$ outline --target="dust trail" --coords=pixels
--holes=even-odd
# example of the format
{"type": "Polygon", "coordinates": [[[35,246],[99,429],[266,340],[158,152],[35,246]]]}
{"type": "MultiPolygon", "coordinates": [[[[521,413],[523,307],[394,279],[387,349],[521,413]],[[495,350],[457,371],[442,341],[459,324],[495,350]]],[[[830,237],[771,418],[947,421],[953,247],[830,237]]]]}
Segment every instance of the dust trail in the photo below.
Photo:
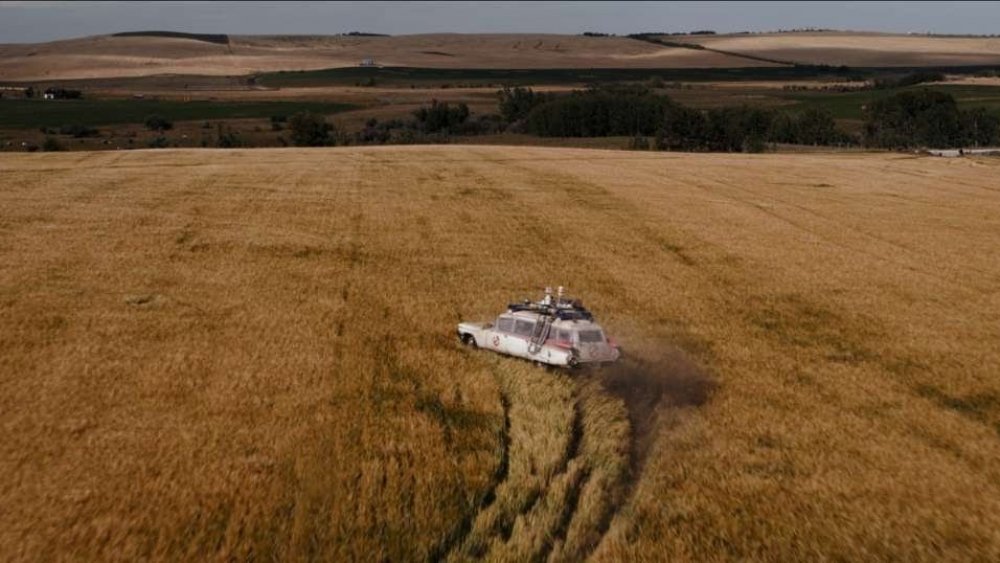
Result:
{"type": "Polygon", "coordinates": [[[632,454],[633,482],[638,480],[651,447],[655,441],[658,431],[658,414],[661,406],[678,408],[702,406],[707,402],[716,384],[713,378],[680,351],[668,349],[651,353],[628,354],[619,362],[603,368],[596,374],[607,391],[623,400],[627,408],[632,429],[632,454]]]}
{"type": "Polygon", "coordinates": [[[601,367],[588,376],[599,381],[604,391],[620,399],[624,404],[629,420],[631,435],[629,446],[630,470],[623,473],[619,481],[606,492],[611,495],[610,505],[606,507],[595,526],[596,535],[593,540],[586,543],[579,555],[580,560],[590,556],[608,531],[615,516],[632,495],[642,475],[648,455],[660,432],[659,415],[663,408],[701,407],[708,401],[716,384],[710,376],[679,350],[664,348],[644,353],[632,353],[613,365],[601,367]]]}

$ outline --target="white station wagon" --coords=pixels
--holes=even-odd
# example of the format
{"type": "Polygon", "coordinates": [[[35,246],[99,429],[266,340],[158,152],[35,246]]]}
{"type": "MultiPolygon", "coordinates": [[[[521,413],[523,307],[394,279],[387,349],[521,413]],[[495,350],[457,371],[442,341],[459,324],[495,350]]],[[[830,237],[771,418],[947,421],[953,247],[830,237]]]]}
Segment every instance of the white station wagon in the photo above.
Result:
{"type": "Polygon", "coordinates": [[[563,288],[559,286],[557,295],[554,299],[550,288],[546,288],[544,299],[538,302],[526,301],[509,305],[508,310],[491,323],[462,322],[458,324],[458,336],[463,343],[472,347],[483,348],[545,364],[574,368],[584,364],[613,362],[619,359],[620,351],[617,345],[593,319],[592,314],[577,300],[570,301],[563,297],[563,288]]]}

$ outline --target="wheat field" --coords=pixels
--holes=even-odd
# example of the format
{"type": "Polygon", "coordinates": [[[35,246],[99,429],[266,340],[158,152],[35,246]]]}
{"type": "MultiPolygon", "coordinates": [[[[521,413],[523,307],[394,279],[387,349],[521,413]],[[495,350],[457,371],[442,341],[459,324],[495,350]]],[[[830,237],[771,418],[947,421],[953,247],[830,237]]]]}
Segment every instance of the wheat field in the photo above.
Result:
{"type": "Polygon", "coordinates": [[[0,548],[4,560],[552,560],[997,560],[1000,556],[1000,190],[1000,160],[984,158],[943,159],[897,154],[710,155],[529,147],[413,146],[321,149],[183,150],[5,155],[0,161],[0,548]],[[560,283],[583,299],[622,344],[629,361],[616,368],[569,375],[459,346],[453,330],[457,320],[487,320],[508,302],[560,283]]]}

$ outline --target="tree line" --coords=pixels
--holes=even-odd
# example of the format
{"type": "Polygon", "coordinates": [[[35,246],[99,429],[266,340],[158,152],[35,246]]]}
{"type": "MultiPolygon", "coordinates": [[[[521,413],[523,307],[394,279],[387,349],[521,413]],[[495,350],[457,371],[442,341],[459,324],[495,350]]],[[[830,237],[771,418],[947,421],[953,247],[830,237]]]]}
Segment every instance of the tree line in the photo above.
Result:
{"type": "Polygon", "coordinates": [[[800,113],[789,113],[748,106],[728,107],[702,111],[682,105],[643,86],[596,87],[563,96],[539,95],[526,88],[503,89],[499,95],[501,116],[510,121],[522,120],[525,131],[538,136],[555,137],[654,136],[656,148],[667,150],[710,151],[760,151],[769,143],[788,143],[818,145],[851,144],[852,138],[837,128],[832,115],[826,110],[812,108],[800,113]]]}
{"type": "Polygon", "coordinates": [[[498,93],[500,118],[508,125],[522,128],[527,133],[545,137],[653,136],[655,147],[662,150],[752,152],[762,150],[770,143],[835,146],[859,145],[881,148],[986,146],[1000,144],[1000,119],[981,108],[961,110],[952,95],[931,90],[908,90],[877,99],[865,107],[863,131],[860,136],[852,135],[838,128],[832,113],[824,108],[812,107],[799,111],[775,110],[744,105],[703,110],[687,107],[642,85],[593,87],[561,96],[534,92],[529,88],[505,88],[498,93]]]}
{"type": "MultiPolygon", "coordinates": [[[[682,105],[644,85],[622,84],[593,87],[563,95],[539,92],[524,87],[504,88],[498,92],[498,113],[473,115],[467,105],[434,101],[412,112],[411,119],[367,120],[360,131],[339,131],[320,114],[304,113],[271,116],[271,130],[288,132],[276,138],[280,145],[319,146],[396,143],[400,144],[449,142],[452,136],[488,135],[503,132],[523,132],[544,137],[633,137],[632,147],[665,150],[728,152],[759,152],[776,143],[822,146],[860,146],[895,149],[922,147],[944,148],[1000,146],[1000,119],[983,108],[961,109],[950,94],[928,89],[909,89],[876,99],[864,107],[863,128],[857,136],[840,130],[830,111],[816,106],[796,111],[769,109],[744,105],[701,110],[682,105]]],[[[144,121],[147,128],[158,135],[148,143],[153,148],[171,145],[164,133],[174,128],[172,121],[153,114],[144,121]]],[[[78,138],[98,136],[99,131],[86,125],[72,124],[57,128],[41,128],[47,136],[58,134],[78,138]]],[[[219,124],[215,147],[246,147],[249,140],[219,124]]],[[[60,142],[53,137],[47,137],[44,150],[59,150],[60,142]]],[[[201,146],[208,146],[210,139],[203,137],[201,146]]],[[[212,128],[207,121],[202,128],[212,128]]]]}
{"type": "Polygon", "coordinates": [[[926,89],[903,92],[873,101],[865,109],[863,141],[866,146],[889,148],[929,147],[944,148],[994,146],[1000,144],[1000,118],[987,112],[984,108],[960,109],[955,99],[947,93],[926,89]]]}

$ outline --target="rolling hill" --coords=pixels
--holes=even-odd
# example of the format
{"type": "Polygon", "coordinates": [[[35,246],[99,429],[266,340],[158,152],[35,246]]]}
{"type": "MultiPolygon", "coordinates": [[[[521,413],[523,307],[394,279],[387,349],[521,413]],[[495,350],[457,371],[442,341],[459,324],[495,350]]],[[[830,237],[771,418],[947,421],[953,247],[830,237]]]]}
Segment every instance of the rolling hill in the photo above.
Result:
{"type": "Polygon", "coordinates": [[[163,74],[209,75],[235,75],[284,70],[308,70],[356,66],[364,59],[372,56],[379,65],[451,69],[638,68],[736,68],[776,66],[767,59],[807,64],[874,66],[942,66],[1000,64],[1000,39],[965,37],[934,37],[845,32],[827,32],[663,37],[668,41],[701,45],[704,49],[669,46],[623,37],[596,37],[536,34],[438,34],[393,36],[186,36],[152,32],[147,35],[96,36],[45,43],[0,45],[0,82],[144,76],[163,74]]]}

